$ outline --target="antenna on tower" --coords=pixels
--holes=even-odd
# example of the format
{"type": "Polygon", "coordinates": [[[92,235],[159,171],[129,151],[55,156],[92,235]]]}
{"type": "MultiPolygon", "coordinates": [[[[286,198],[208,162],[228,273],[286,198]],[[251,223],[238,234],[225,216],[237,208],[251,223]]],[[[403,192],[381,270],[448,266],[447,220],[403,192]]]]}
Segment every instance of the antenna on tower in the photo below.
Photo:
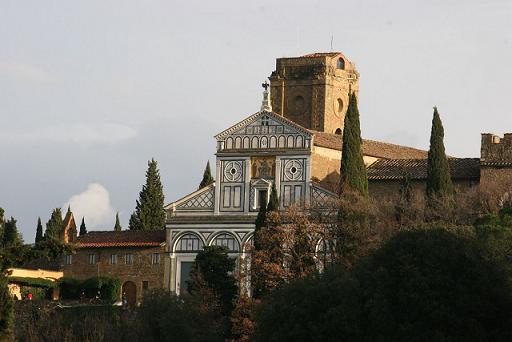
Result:
{"type": "Polygon", "coordinates": [[[333,35],[331,35],[330,46],[330,50],[332,53],[333,49],[333,35]]]}

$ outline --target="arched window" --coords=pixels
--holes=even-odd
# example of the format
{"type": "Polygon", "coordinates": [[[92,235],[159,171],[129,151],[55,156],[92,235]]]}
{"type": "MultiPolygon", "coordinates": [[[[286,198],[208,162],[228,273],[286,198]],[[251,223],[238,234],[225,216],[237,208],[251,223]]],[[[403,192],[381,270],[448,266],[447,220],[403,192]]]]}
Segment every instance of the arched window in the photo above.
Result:
{"type": "Polygon", "coordinates": [[[175,251],[178,252],[198,252],[202,250],[203,250],[204,245],[202,241],[197,235],[189,233],[182,236],[176,244],[175,251]]]}
{"type": "Polygon", "coordinates": [[[216,236],[212,243],[212,245],[225,247],[231,252],[239,252],[240,248],[240,246],[238,242],[234,236],[230,234],[223,233],[216,236]]]}
{"type": "Polygon", "coordinates": [[[337,68],[343,70],[345,69],[345,62],[343,58],[339,58],[337,62],[337,68]]]}
{"type": "Polygon", "coordinates": [[[336,136],[337,135],[341,135],[342,133],[342,132],[341,128],[337,128],[335,131],[336,136]]]}

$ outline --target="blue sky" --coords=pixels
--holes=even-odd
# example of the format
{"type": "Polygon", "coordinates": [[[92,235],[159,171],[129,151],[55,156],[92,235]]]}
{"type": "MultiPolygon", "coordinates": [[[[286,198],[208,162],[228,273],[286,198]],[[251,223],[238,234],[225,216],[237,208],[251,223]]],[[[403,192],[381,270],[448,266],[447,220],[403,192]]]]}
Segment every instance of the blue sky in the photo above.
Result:
{"type": "Polygon", "coordinates": [[[0,206],[17,219],[26,242],[33,241],[38,216],[47,222],[52,208],[70,204],[79,218],[85,214],[90,229],[112,229],[117,210],[125,227],[143,182],[148,159],[154,157],[159,163],[167,202],[194,190],[199,182],[207,159],[214,160],[215,144],[213,135],[259,109],[262,81],[274,70],[275,58],[329,50],[332,35],[334,50],[340,50],[355,63],[360,73],[360,108],[363,137],[427,149],[432,107],[437,104],[445,127],[447,153],[456,156],[479,156],[480,132],[512,133],[512,118],[509,107],[512,72],[512,2],[505,0],[473,1],[224,1],[18,1],[3,0],[0,4],[0,170],[0,206]]]}

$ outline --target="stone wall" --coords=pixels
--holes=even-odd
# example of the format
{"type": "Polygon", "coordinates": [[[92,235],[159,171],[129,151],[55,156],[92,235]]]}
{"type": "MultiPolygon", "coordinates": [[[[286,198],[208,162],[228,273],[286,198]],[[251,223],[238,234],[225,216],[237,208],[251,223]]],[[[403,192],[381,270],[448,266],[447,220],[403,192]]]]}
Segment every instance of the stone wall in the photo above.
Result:
{"type": "Polygon", "coordinates": [[[64,261],[64,277],[83,279],[100,276],[116,277],[120,279],[122,284],[128,281],[132,281],[136,285],[137,291],[137,297],[139,301],[143,294],[143,281],[148,281],[148,289],[155,288],[160,288],[164,287],[165,260],[166,255],[163,247],[153,247],[151,248],[84,248],[78,249],[72,256],[72,265],[67,265],[64,261]],[[159,264],[152,264],[152,255],[157,252],[160,256],[160,260],[159,264]],[[128,253],[133,255],[133,264],[125,264],[125,257],[128,253]],[[89,254],[97,254],[96,264],[89,264],[89,254]],[[111,255],[117,255],[117,264],[111,264],[111,255]]]}
{"type": "Polygon", "coordinates": [[[276,62],[276,69],[270,77],[271,85],[271,98],[273,110],[278,113],[308,129],[331,133],[335,133],[337,129],[343,129],[343,124],[348,102],[348,96],[350,91],[358,93],[358,83],[359,75],[353,64],[341,54],[333,53],[315,57],[279,58],[276,62]],[[337,69],[337,63],[340,58],[345,61],[345,69],[337,69]]]}

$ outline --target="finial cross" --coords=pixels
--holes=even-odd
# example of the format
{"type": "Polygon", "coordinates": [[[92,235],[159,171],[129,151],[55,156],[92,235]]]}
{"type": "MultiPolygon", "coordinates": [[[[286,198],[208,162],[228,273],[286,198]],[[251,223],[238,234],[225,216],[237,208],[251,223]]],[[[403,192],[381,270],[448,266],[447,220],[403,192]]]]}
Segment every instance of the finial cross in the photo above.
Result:
{"type": "Polygon", "coordinates": [[[262,82],[262,86],[265,90],[266,92],[269,86],[270,86],[266,80],[263,84],[262,82]]]}

